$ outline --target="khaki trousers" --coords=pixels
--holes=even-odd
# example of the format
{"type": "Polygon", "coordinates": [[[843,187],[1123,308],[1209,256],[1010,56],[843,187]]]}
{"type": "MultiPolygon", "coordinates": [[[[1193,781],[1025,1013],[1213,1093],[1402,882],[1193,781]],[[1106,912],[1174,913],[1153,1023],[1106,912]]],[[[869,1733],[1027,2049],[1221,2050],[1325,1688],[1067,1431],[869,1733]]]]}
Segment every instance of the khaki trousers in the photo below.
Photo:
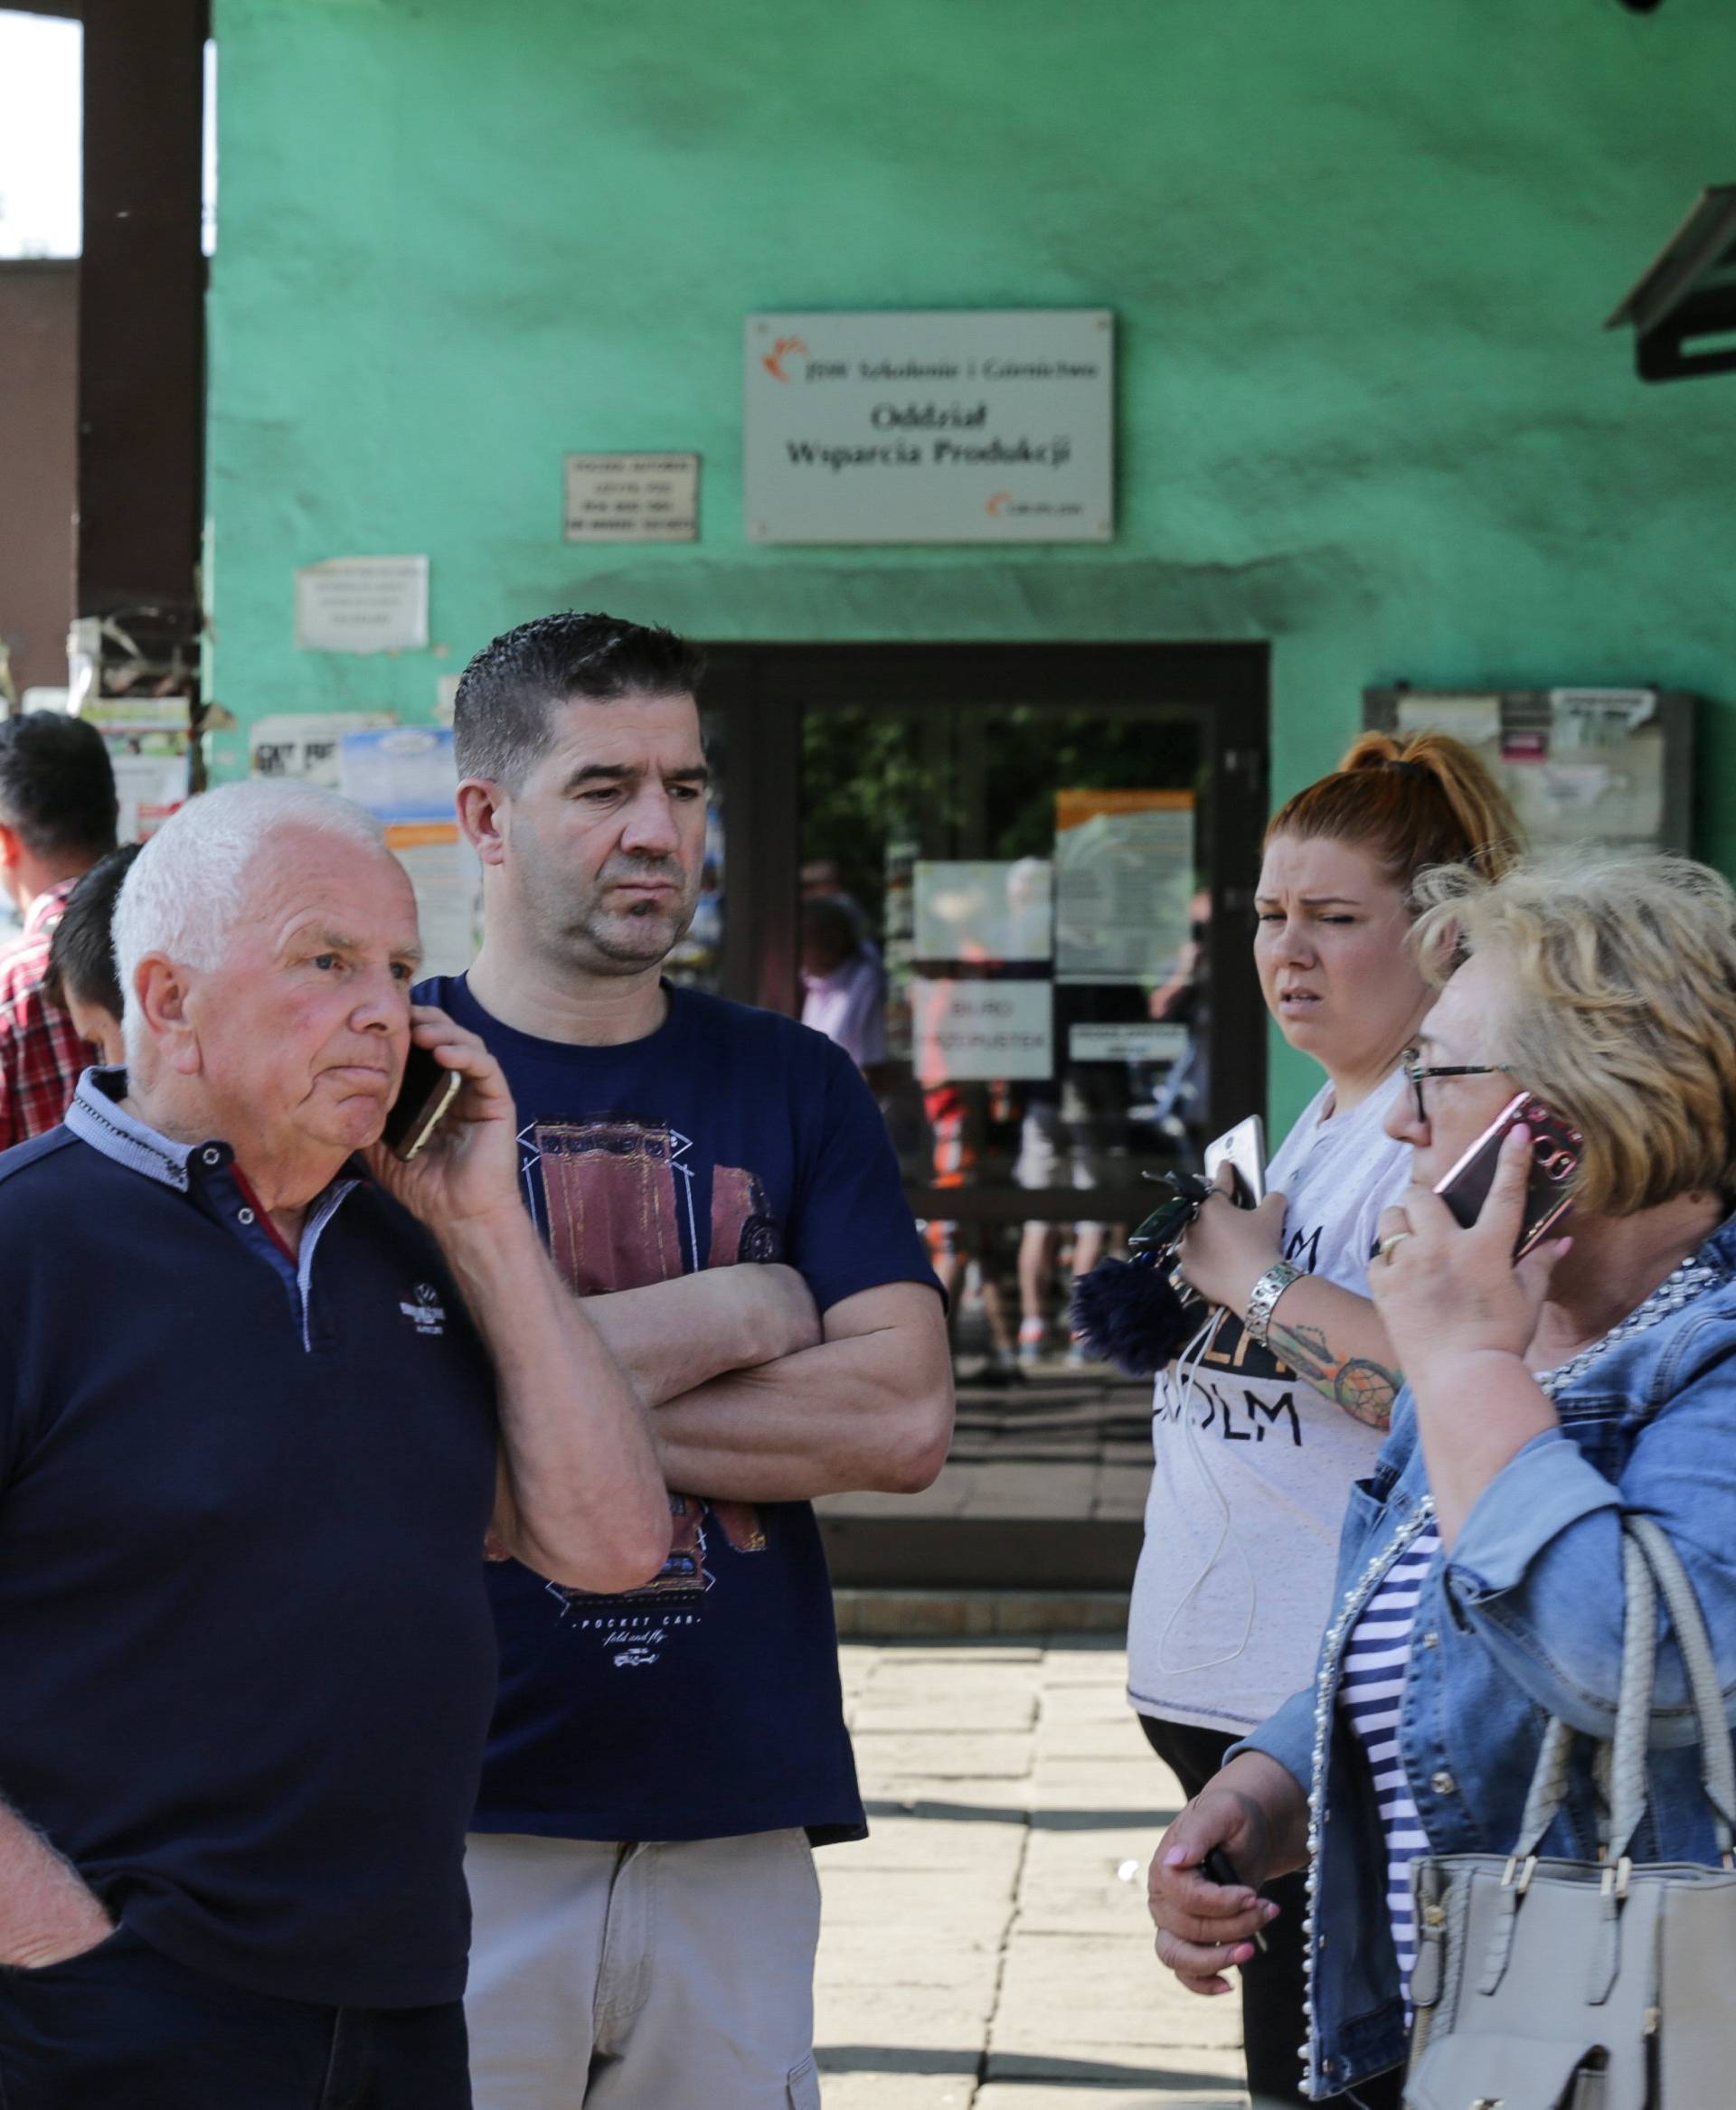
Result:
{"type": "Polygon", "coordinates": [[[465,1863],[475,1917],[467,2009],[476,2110],[820,2110],[819,2086],[812,2058],[813,1970],[819,1927],[819,1888],[805,1833],[795,1829],[707,1842],[596,1843],[514,1834],[472,1834],[465,1863]]]}

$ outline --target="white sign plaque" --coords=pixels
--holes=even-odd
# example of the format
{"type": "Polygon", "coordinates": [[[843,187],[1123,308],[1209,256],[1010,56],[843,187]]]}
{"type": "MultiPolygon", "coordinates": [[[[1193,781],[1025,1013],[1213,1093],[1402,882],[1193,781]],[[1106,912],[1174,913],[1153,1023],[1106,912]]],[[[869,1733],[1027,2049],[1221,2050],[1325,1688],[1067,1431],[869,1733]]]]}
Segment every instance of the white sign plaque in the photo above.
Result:
{"type": "Polygon", "coordinates": [[[697,538],[698,455],[694,454],[571,454],[565,457],[565,539],[571,542],[692,542],[697,538]]]}
{"type": "Polygon", "coordinates": [[[987,543],[1109,541],[1113,535],[1113,315],[1097,309],[754,314],[746,319],[744,381],[744,502],[748,539],[767,543],[987,543]]]}
{"type": "Polygon", "coordinates": [[[1069,1058],[1073,1062],[1175,1062],[1185,1055],[1189,1031],[1184,1024],[1156,1023],[1073,1024],[1069,1032],[1069,1058]]]}
{"type": "Polygon", "coordinates": [[[424,649],[429,642],[429,559],[426,555],[338,558],[298,570],[296,574],[296,644],[298,649],[363,654],[424,649]]]}
{"type": "Polygon", "coordinates": [[[916,977],[910,982],[913,1069],[920,1083],[928,1088],[950,1079],[1045,1079],[1052,1074],[1052,985],[1046,980],[989,982],[916,977]]]}

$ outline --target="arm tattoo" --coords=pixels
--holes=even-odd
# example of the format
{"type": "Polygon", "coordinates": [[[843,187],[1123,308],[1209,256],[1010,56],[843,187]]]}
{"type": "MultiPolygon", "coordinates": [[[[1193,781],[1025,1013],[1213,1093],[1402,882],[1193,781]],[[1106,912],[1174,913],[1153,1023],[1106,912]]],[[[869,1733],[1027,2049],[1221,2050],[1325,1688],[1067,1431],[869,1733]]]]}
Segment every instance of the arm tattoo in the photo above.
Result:
{"type": "Polygon", "coordinates": [[[1367,1358],[1344,1358],[1334,1353],[1322,1329],[1311,1326],[1288,1327],[1275,1318],[1269,1327],[1269,1345],[1288,1367],[1357,1422],[1382,1431],[1389,1427],[1392,1406],[1402,1383],[1401,1375],[1367,1358]]]}

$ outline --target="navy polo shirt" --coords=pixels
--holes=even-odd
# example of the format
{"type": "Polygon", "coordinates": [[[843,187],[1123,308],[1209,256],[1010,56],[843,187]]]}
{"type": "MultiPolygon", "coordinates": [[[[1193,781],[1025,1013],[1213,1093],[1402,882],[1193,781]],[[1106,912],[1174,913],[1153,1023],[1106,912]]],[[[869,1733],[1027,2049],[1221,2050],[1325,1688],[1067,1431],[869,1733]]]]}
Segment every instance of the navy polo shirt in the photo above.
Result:
{"type": "Polygon", "coordinates": [[[61,1851],[131,1930],[177,1961],[256,1992],[332,2005],[421,2006],[462,1994],[469,1934],[460,1855],[495,1691],[495,1654],[480,1550],[494,1502],[496,1432],[493,1373],[430,1237],[367,1180],[340,1179],[312,1208],[294,1261],[257,1214],[222,1142],[185,1148],[154,1134],[118,1106],[121,1072],[87,1071],[64,1126],[0,1156],[0,1794],[61,1851]]]}

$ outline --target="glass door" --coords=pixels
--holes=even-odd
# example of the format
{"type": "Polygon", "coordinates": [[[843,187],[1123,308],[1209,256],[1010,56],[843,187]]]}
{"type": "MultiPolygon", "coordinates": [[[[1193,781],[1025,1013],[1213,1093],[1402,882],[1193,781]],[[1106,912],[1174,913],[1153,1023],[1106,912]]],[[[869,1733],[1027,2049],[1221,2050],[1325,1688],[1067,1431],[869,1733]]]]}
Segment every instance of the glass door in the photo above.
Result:
{"type": "Polygon", "coordinates": [[[1088,1361],[1067,1324],[1072,1280],[1124,1243],[1156,1199],[1144,1175],[1197,1162],[1203,1142],[1263,1101],[1263,1027],[1247,947],[1262,802],[1265,664],[1259,651],[1082,646],[1074,648],[725,648],[731,654],[730,929],[740,927],[745,882],[759,945],[734,966],[753,975],[758,999],[804,1015],[856,1058],[883,1111],[912,1206],[949,1299],[960,1418],[952,1457],[937,1487],[914,1502],[842,1496],[825,1505],[834,1557],[843,1576],[883,1582],[1037,1580],[1126,1584],[1148,1467],[1147,1389],[1088,1361]],[[751,850],[736,804],[752,771],[751,850]]]}

